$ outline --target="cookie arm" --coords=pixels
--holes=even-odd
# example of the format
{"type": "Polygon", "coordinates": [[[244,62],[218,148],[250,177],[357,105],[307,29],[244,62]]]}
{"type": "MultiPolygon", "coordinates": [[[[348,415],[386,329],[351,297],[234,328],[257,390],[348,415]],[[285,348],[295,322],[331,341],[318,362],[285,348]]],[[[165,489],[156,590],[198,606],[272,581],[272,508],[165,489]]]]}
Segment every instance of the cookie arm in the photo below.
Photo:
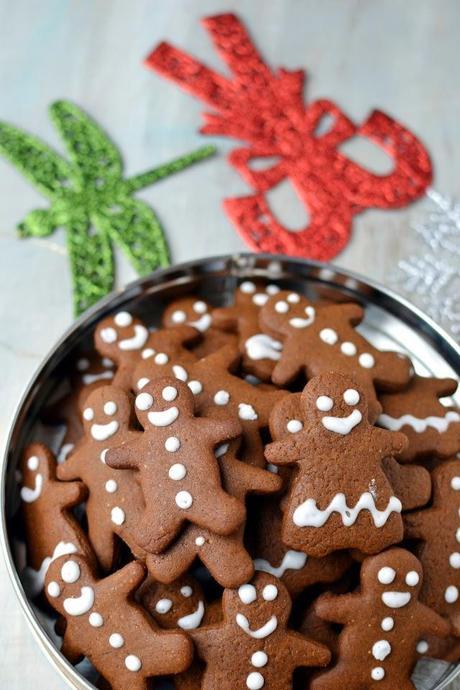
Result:
{"type": "Polygon", "coordinates": [[[213,419],[200,419],[200,423],[206,435],[212,443],[220,443],[237,438],[241,435],[242,431],[241,425],[237,419],[227,419],[223,420],[213,419]]]}
{"type": "Polygon", "coordinates": [[[63,481],[67,481],[81,479],[80,463],[82,455],[82,453],[77,451],[73,454],[61,464],[56,466],[56,475],[59,480],[63,481]]]}
{"type": "Polygon", "coordinates": [[[109,449],[105,459],[108,466],[114,469],[132,469],[137,470],[145,453],[140,448],[140,443],[136,441],[132,441],[116,447],[109,449]]]}
{"type": "Polygon", "coordinates": [[[128,597],[136,591],[144,580],[146,573],[146,569],[143,563],[139,561],[133,561],[100,582],[98,586],[101,591],[103,589],[109,592],[111,597],[116,593],[116,596],[128,597]]]}
{"type": "Polygon", "coordinates": [[[287,651],[297,666],[325,666],[331,661],[331,653],[327,647],[321,644],[315,642],[305,637],[301,633],[289,632],[287,637],[286,644],[287,651]]]}
{"type": "Polygon", "coordinates": [[[373,439],[376,446],[381,452],[381,457],[385,457],[385,454],[390,455],[401,453],[408,445],[408,439],[403,433],[385,430],[375,427],[373,430],[373,439]]]}
{"type": "Polygon", "coordinates": [[[423,604],[419,603],[418,613],[421,626],[423,633],[437,636],[443,638],[447,636],[451,631],[451,627],[448,621],[441,616],[432,609],[423,604]]]}
{"type": "Polygon", "coordinates": [[[226,640],[226,634],[221,623],[217,625],[207,626],[188,631],[193,640],[199,657],[205,661],[215,653],[221,655],[223,646],[226,640]]]}
{"type": "Polygon", "coordinates": [[[360,597],[354,594],[338,595],[334,595],[330,593],[325,593],[318,598],[314,604],[314,612],[323,620],[335,623],[346,624],[350,618],[357,615],[360,601],[360,597]]]}
{"type": "Polygon", "coordinates": [[[66,482],[62,481],[55,481],[53,484],[53,488],[60,503],[65,507],[70,508],[84,501],[88,492],[83,482],[77,481],[66,482]]]}
{"type": "Polygon", "coordinates": [[[431,514],[431,509],[406,513],[403,518],[404,524],[404,533],[406,538],[419,539],[424,539],[427,535],[427,527],[429,530],[430,522],[432,525],[433,518],[431,514]]]}
{"type": "Polygon", "coordinates": [[[235,332],[237,328],[238,323],[239,309],[235,306],[230,306],[214,309],[212,313],[212,320],[213,326],[223,331],[230,332],[235,332]]]}
{"type": "Polygon", "coordinates": [[[273,473],[255,466],[242,463],[242,467],[239,468],[240,472],[240,480],[246,488],[247,492],[253,493],[266,494],[278,491],[282,488],[283,482],[282,478],[273,473]]]}
{"type": "Polygon", "coordinates": [[[331,318],[331,323],[337,320],[339,321],[345,319],[353,326],[358,325],[362,320],[364,316],[364,310],[359,304],[353,303],[343,303],[322,307],[321,310],[324,315],[325,314],[331,318]]]}
{"type": "Polygon", "coordinates": [[[303,455],[296,438],[292,437],[279,441],[274,442],[267,445],[264,452],[266,460],[271,463],[277,465],[286,465],[293,464],[299,460],[300,460],[303,455]]]}

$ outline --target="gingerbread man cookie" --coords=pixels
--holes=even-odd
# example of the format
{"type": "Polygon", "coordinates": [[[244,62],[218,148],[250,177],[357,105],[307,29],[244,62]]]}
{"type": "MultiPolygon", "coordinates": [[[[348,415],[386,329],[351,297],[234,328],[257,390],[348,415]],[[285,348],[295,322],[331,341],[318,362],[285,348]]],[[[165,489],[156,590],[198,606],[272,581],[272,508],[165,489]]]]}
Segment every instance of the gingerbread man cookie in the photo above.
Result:
{"type": "Polygon", "coordinates": [[[423,635],[429,633],[442,636],[448,635],[449,624],[436,613],[418,600],[422,582],[422,567],[416,557],[409,552],[399,548],[393,548],[376,556],[366,558],[361,569],[361,585],[359,593],[339,595],[324,594],[315,603],[315,611],[324,620],[337,623],[344,626],[339,638],[338,662],[333,668],[317,676],[311,683],[312,690],[335,690],[342,687],[352,690],[374,687],[374,682],[378,681],[378,687],[388,690],[400,689],[416,690],[410,678],[416,659],[416,648],[423,635]]]}
{"type": "Polygon", "coordinates": [[[86,399],[83,411],[84,436],[68,459],[57,468],[57,476],[64,481],[79,479],[83,481],[89,492],[86,508],[89,537],[101,565],[105,571],[109,571],[115,563],[120,538],[132,548],[138,557],[144,556],[141,550],[137,547],[131,535],[143,512],[143,493],[138,483],[136,473],[131,470],[117,471],[106,465],[106,457],[109,449],[137,440],[141,434],[130,427],[131,403],[129,395],[117,386],[104,386],[96,389],[86,399]]]}
{"type": "Polygon", "coordinates": [[[21,479],[20,498],[26,536],[28,565],[23,573],[23,577],[27,591],[31,596],[35,596],[42,590],[45,576],[50,563],[61,555],[75,553],[81,553],[94,561],[94,555],[85,535],[72,513],[71,509],[85,500],[87,493],[82,482],[63,483],[56,479],[56,461],[54,456],[44,444],[34,443],[27,447],[23,455],[20,468],[21,479]]]}
{"type": "Polygon", "coordinates": [[[414,375],[405,389],[396,393],[381,395],[379,399],[383,409],[378,419],[378,424],[383,427],[395,431],[402,431],[408,438],[409,444],[399,458],[401,462],[409,462],[419,458],[435,457],[443,459],[451,457],[460,451],[460,413],[458,409],[444,406],[438,399],[454,394],[457,388],[457,382],[452,379],[440,379],[423,377],[414,375]]]}
{"type": "Polygon", "coordinates": [[[321,557],[339,549],[356,548],[366,553],[375,553],[402,539],[403,529],[401,515],[402,503],[395,495],[382,467],[383,459],[400,451],[407,443],[402,434],[383,430],[369,425],[367,402],[364,394],[353,378],[340,374],[329,374],[318,375],[308,383],[301,396],[301,430],[282,440],[268,445],[264,451],[268,462],[277,465],[296,465],[297,471],[292,481],[283,520],[282,538],[285,544],[310,556],[321,557]]]}
{"type": "Polygon", "coordinates": [[[406,515],[404,519],[406,537],[423,540],[417,551],[424,570],[424,583],[421,593],[421,600],[429,606],[450,620],[454,635],[460,638],[460,468],[460,460],[454,459],[443,463],[432,472],[433,492],[433,501],[431,507],[406,515]]]}
{"type": "Polygon", "coordinates": [[[113,690],[148,690],[150,677],[183,672],[190,665],[193,653],[191,643],[181,631],[159,631],[146,611],[134,601],[134,594],[145,577],[145,567],[138,561],[132,562],[108,577],[98,580],[88,562],[80,556],[60,557],[51,564],[46,580],[46,592],[49,603],[66,621],[62,652],[73,664],[82,656],[87,657],[110,685],[113,690]]]}
{"type": "Polygon", "coordinates": [[[245,520],[245,508],[242,502],[225,492],[222,488],[219,467],[213,451],[216,446],[240,435],[240,426],[237,420],[212,420],[206,417],[196,417],[194,395],[186,384],[175,379],[166,378],[147,384],[137,396],[135,403],[137,417],[144,430],[136,439],[108,452],[106,459],[109,466],[116,469],[133,469],[137,471],[144,496],[145,504],[143,515],[135,529],[135,539],[140,546],[151,553],[161,553],[179,532],[184,523],[188,521],[223,535],[232,534],[245,520]]]}
{"type": "Polygon", "coordinates": [[[273,382],[279,385],[286,385],[302,373],[309,379],[324,372],[333,371],[353,376],[368,399],[371,421],[375,420],[381,410],[374,389],[397,390],[409,381],[411,366],[408,358],[393,352],[380,352],[354,329],[363,319],[363,309],[357,304],[314,305],[306,298],[296,293],[284,291],[270,298],[260,312],[260,323],[263,330],[273,337],[283,342],[282,356],[275,366],[272,377],[273,382]]]}

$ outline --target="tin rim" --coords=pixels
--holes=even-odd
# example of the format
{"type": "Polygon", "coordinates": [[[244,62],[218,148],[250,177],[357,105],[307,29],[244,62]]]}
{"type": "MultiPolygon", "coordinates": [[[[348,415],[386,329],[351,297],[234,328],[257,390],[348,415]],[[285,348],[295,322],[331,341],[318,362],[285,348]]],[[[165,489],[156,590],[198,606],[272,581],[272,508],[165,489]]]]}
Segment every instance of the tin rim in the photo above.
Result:
{"type": "MultiPolygon", "coordinates": [[[[399,309],[398,317],[403,318],[407,325],[421,332],[455,371],[460,376],[460,347],[455,340],[420,309],[392,290],[357,273],[328,264],[279,255],[246,253],[219,255],[185,262],[155,271],[146,277],[135,280],[122,289],[114,290],[82,315],[71,325],[43,359],[25,390],[9,425],[9,431],[2,462],[0,481],[0,506],[1,520],[0,541],[10,580],[23,612],[39,646],[61,676],[75,688],[87,690],[94,690],[94,686],[72,666],[56,647],[35,613],[21,583],[12,552],[7,526],[6,503],[7,469],[16,454],[13,447],[16,437],[20,437],[19,424],[26,413],[53,361],[57,359],[62,360],[75,344],[82,331],[91,329],[105,314],[113,311],[136,297],[149,292],[161,294],[168,282],[185,285],[204,276],[219,276],[236,279],[243,277],[269,277],[273,280],[284,278],[313,281],[358,296],[365,301],[375,300],[380,307],[388,309],[393,315],[399,309]]],[[[442,690],[460,674],[460,663],[452,669],[448,667],[445,674],[433,690],[442,690]]]]}

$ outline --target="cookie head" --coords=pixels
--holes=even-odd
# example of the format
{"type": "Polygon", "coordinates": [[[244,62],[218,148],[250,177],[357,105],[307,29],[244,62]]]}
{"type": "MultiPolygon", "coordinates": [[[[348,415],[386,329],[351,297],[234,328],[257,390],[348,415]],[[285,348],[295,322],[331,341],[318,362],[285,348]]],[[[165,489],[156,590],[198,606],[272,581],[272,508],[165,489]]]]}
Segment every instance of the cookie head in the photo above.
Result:
{"type": "Polygon", "coordinates": [[[270,298],[262,309],[261,316],[262,321],[268,328],[280,333],[287,332],[292,329],[299,329],[300,331],[310,326],[315,322],[316,314],[315,306],[304,296],[294,292],[288,291],[279,291],[270,298]]]}
{"type": "Polygon", "coordinates": [[[44,485],[48,479],[55,479],[56,469],[56,463],[52,455],[47,448],[40,444],[35,443],[28,446],[25,450],[22,457],[20,466],[21,488],[20,492],[21,498],[25,503],[32,503],[38,499],[42,493],[44,485]]]}
{"type": "Polygon", "coordinates": [[[249,281],[245,281],[239,285],[235,293],[235,304],[240,307],[253,306],[261,307],[266,304],[270,297],[280,292],[280,288],[272,283],[267,285],[257,282],[249,281]]]}
{"type": "Polygon", "coordinates": [[[92,626],[97,627],[102,624],[100,620],[100,615],[92,611],[95,598],[95,579],[91,569],[85,558],[76,554],[69,556],[62,556],[51,563],[48,570],[45,581],[45,593],[53,608],[66,617],[79,617],[87,615],[92,626]]]}
{"type": "Polygon", "coordinates": [[[203,300],[192,296],[184,298],[175,302],[168,306],[164,313],[162,321],[164,326],[168,328],[175,326],[186,324],[195,328],[202,333],[206,332],[212,324],[211,306],[203,300]]]}
{"type": "Polygon", "coordinates": [[[143,348],[148,338],[149,334],[148,330],[140,320],[134,317],[128,311],[121,311],[116,314],[105,319],[98,324],[95,331],[95,345],[98,351],[105,357],[118,361],[121,353],[127,353],[139,350],[143,348]]]}
{"type": "Polygon", "coordinates": [[[205,601],[202,589],[198,582],[191,577],[184,577],[168,585],[157,583],[151,583],[142,598],[143,603],[160,627],[167,629],[180,628],[184,630],[192,630],[197,628],[201,625],[205,611],[205,601]]]}
{"type": "Polygon", "coordinates": [[[174,378],[167,377],[147,383],[135,398],[135,407],[137,416],[144,429],[155,428],[159,429],[164,428],[170,430],[186,418],[192,417],[194,412],[194,399],[193,394],[188,385],[174,378]]]}
{"type": "Polygon", "coordinates": [[[358,388],[353,378],[335,373],[328,373],[317,376],[308,383],[301,396],[301,406],[305,419],[318,423],[325,431],[341,435],[347,435],[364,420],[366,420],[368,412],[366,399],[362,389],[358,388]]]}
{"type": "Polygon", "coordinates": [[[411,553],[403,549],[395,548],[382,553],[377,556],[365,560],[362,568],[361,583],[364,594],[374,592],[376,604],[381,603],[385,609],[400,609],[406,607],[412,602],[417,600],[422,583],[422,568],[418,559],[411,553]]]}
{"type": "Polygon", "coordinates": [[[82,415],[84,429],[87,436],[95,441],[104,441],[115,436],[118,432],[127,428],[129,423],[131,411],[129,397],[123,390],[114,386],[102,386],[93,391],[86,399],[83,406],[82,415]]]}
{"type": "Polygon", "coordinates": [[[250,637],[257,639],[263,639],[271,634],[280,626],[286,625],[290,614],[291,606],[291,601],[287,590],[280,580],[266,573],[260,573],[249,583],[241,586],[235,590],[225,590],[223,596],[223,608],[226,620],[235,621],[237,626],[250,637]]]}

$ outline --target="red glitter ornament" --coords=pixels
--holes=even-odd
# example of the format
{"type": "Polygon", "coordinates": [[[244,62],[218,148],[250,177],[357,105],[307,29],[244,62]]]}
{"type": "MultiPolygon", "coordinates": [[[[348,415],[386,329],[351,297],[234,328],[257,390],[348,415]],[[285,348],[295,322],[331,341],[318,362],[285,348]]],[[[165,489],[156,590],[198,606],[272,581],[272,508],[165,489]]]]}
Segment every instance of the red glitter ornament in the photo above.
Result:
{"type": "Polygon", "coordinates": [[[432,166],[427,152],[419,140],[405,127],[381,111],[375,110],[362,125],[356,125],[331,101],[322,99],[305,106],[303,95],[305,71],[270,70],[256,50],[242,23],[231,13],[203,19],[203,23],[220,55],[235,76],[229,80],[168,43],[161,43],[147,58],[146,65],[174,81],[212,107],[215,111],[204,115],[205,123],[201,130],[205,134],[230,136],[247,142],[249,146],[232,151],[228,159],[255,191],[251,196],[224,200],[224,207],[239,233],[252,250],[281,253],[326,261],[339,253],[349,241],[352,219],[355,214],[372,207],[385,209],[402,207],[422,195],[432,180],[432,166]],[[289,231],[277,220],[266,199],[267,192],[288,177],[310,216],[308,226],[299,231],[289,231]],[[394,169],[387,175],[377,175],[350,160],[339,151],[339,146],[356,135],[366,138],[384,150],[393,159],[394,169]],[[276,157],[276,162],[264,171],[250,168],[255,159],[276,157]],[[325,133],[320,134],[320,127],[325,116],[332,122],[325,133]]]}

